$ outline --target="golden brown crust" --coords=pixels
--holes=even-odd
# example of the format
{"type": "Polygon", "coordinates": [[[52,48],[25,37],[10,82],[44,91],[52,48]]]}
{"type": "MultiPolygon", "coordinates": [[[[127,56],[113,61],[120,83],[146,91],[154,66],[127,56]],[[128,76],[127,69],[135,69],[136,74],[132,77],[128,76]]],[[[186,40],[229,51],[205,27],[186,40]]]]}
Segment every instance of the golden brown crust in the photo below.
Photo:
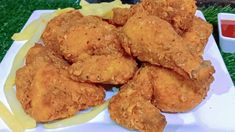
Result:
{"type": "Polygon", "coordinates": [[[93,56],[88,58],[84,60],[80,60],[73,64],[69,69],[70,74],[72,79],[83,82],[99,83],[106,84],[123,84],[127,82],[128,80],[132,78],[137,68],[137,64],[136,64],[135,60],[129,57],[119,56],[102,55],[100,56],[93,56]]]}
{"type": "Polygon", "coordinates": [[[39,44],[35,44],[28,52],[26,56],[26,66],[23,67],[17,70],[16,75],[16,95],[18,99],[21,103],[24,109],[25,109],[27,113],[29,108],[30,109],[31,106],[30,105],[31,99],[29,98],[30,94],[31,84],[33,80],[35,74],[38,69],[49,63],[53,63],[57,68],[61,68],[66,69],[68,65],[68,63],[64,60],[56,55],[54,52],[49,49],[47,49],[43,46],[39,44]]]}
{"type": "Polygon", "coordinates": [[[111,24],[113,24],[117,26],[123,26],[132,15],[130,12],[130,9],[128,8],[114,8],[113,10],[112,8],[113,14],[113,18],[109,20],[111,24]]]}
{"type": "Polygon", "coordinates": [[[98,105],[102,103],[105,95],[104,93],[104,89],[91,84],[85,83],[79,83],[71,80],[62,74],[65,71],[61,71],[52,65],[49,64],[42,67],[35,73],[34,79],[31,85],[32,88],[30,92],[31,102],[31,108],[29,113],[36,121],[41,122],[46,122],[54,120],[68,117],[73,115],[77,112],[81,110],[86,109],[92,106],[98,105]],[[43,109],[42,112],[38,110],[43,109]]]}
{"type": "Polygon", "coordinates": [[[56,17],[49,22],[42,36],[45,46],[40,45],[36,45],[29,50],[26,59],[26,65],[18,70],[16,74],[16,95],[25,111],[30,115],[38,122],[46,122],[69,117],[75,114],[79,111],[102,103],[104,99],[105,95],[104,87],[110,90],[110,86],[123,84],[119,93],[111,98],[108,108],[112,120],[122,126],[132,130],[137,130],[145,132],[159,132],[163,131],[166,125],[166,119],[160,112],[186,112],[196,107],[206,96],[213,79],[214,68],[209,61],[204,61],[201,56],[204,48],[212,29],[211,25],[194,16],[196,11],[195,0],[142,0],[140,4],[132,5],[130,9],[124,8],[125,9],[117,8],[113,9],[113,19],[106,21],[99,17],[95,16],[83,16],[76,10],[65,13],[56,17]],[[137,63],[142,66],[137,70],[137,63]]]}
{"type": "Polygon", "coordinates": [[[60,41],[61,37],[63,37],[66,31],[71,27],[77,24],[79,20],[83,17],[78,10],[74,10],[62,14],[54,18],[48,23],[46,28],[42,35],[42,39],[45,45],[49,48],[53,50],[54,52],[59,53],[60,53],[60,41]]]}
{"type": "Polygon", "coordinates": [[[188,30],[188,28],[192,26],[192,22],[195,14],[197,6],[196,8],[195,0],[143,0],[138,4],[134,5],[129,9],[125,9],[117,8],[113,10],[114,15],[111,21],[113,23],[119,25],[124,25],[130,17],[134,15],[136,13],[140,13],[144,11],[146,11],[151,15],[157,16],[169,22],[174,28],[177,33],[181,35],[182,34],[186,31],[188,30]]]}
{"type": "Polygon", "coordinates": [[[113,25],[109,24],[101,19],[96,17],[91,16],[87,16],[83,18],[82,18],[77,26],[72,27],[64,36],[62,44],[60,48],[65,58],[71,62],[75,62],[79,59],[82,59],[87,58],[93,55],[122,55],[123,53],[123,49],[122,49],[117,30],[116,29],[113,25]]]}
{"type": "Polygon", "coordinates": [[[167,1],[167,5],[164,12],[169,15],[163,16],[158,16],[161,18],[168,21],[170,23],[172,24],[176,32],[181,35],[186,31],[192,26],[193,19],[195,15],[197,7],[196,6],[196,1],[194,0],[165,0],[167,1]],[[171,18],[168,20],[167,19],[167,18],[171,18]]]}
{"type": "Polygon", "coordinates": [[[148,69],[144,68],[141,68],[137,73],[133,79],[123,86],[121,87],[121,91],[116,95],[112,98],[109,104],[109,109],[110,117],[116,122],[120,125],[132,130],[137,130],[145,132],[162,132],[166,124],[166,122],[165,118],[156,107],[153,106],[150,101],[152,97],[153,87],[148,69]]]}
{"type": "Polygon", "coordinates": [[[21,104],[24,110],[28,113],[28,112],[31,107],[30,102],[31,102],[30,95],[30,91],[31,87],[30,86],[33,80],[33,78],[35,73],[34,72],[34,68],[31,66],[26,66],[28,67],[23,67],[17,70],[16,73],[16,78],[15,82],[16,88],[16,96],[19,101],[21,104]]]}
{"type": "Polygon", "coordinates": [[[145,13],[138,13],[129,19],[122,29],[124,33],[128,39],[124,39],[124,41],[122,44],[127,53],[129,52],[140,60],[142,61],[172,69],[187,78],[192,78],[200,80],[203,80],[204,75],[203,74],[204,69],[211,69],[210,65],[202,66],[204,62],[200,57],[195,57],[184,44],[185,43],[182,37],[177,34],[169,23],[155,16],[149,15],[145,13]]]}
{"type": "Polygon", "coordinates": [[[38,122],[46,122],[67,117],[73,115],[80,110],[86,109],[86,108],[97,105],[102,103],[105,95],[104,88],[97,86],[93,84],[76,82],[70,79],[66,70],[69,64],[63,59],[58,57],[50,50],[42,46],[37,45],[31,48],[27,56],[27,65],[17,70],[16,77],[16,95],[18,99],[22,105],[25,111],[30,115],[38,122]],[[41,108],[44,111],[40,111],[41,108]]]}
{"type": "Polygon", "coordinates": [[[111,11],[113,11],[113,18],[109,20],[111,24],[118,26],[123,26],[127,21],[127,20],[135,14],[138,13],[146,12],[146,11],[142,5],[143,4],[135,4],[137,5],[133,5],[129,8],[115,8],[111,11]]]}
{"type": "Polygon", "coordinates": [[[127,83],[120,88],[123,89],[129,89],[127,88],[133,89],[138,92],[137,93],[136,96],[141,96],[145,99],[147,100],[151,100],[152,98],[153,89],[153,85],[151,73],[148,68],[147,68],[144,66],[142,66],[135,74],[133,78],[134,79],[132,79],[127,83]]]}
{"type": "Polygon", "coordinates": [[[26,56],[26,65],[32,65],[34,68],[35,69],[39,68],[45,64],[49,63],[53,63],[56,67],[64,69],[68,69],[67,68],[69,65],[69,63],[60,56],[50,49],[49,49],[46,47],[39,44],[35,44],[28,52],[26,56]]]}
{"type": "Polygon", "coordinates": [[[137,130],[145,132],[162,132],[166,124],[166,121],[164,116],[160,114],[160,111],[153,105],[152,104],[141,97],[138,97],[134,95],[136,94],[132,89],[128,89],[124,92],[129,94],[127,94],[127,95],[123,93],[122,95],[117,95],[113,97],[109,105],[109,109],[110,117],[118,124],[131,130],[137,130]]]}
{"type": "Polygon", "coordinates": [[[212,32],[212,25],[205,21],[200,18],[196,17],[195,16],[193,22],[192,26],[181,36],[186,40],[190,42],[187,43],[187,45],[191,51],[192,50],[195,55],[196,53],[196,56],[202,56],[203,54],[204,49],[212,32]]]}
{"type": "Polygon", "coordinates": [[[34,62],[35,58],[39,53],[43,52],[45,48],[40,44],[35,44],[32,48],[31,47],[27,53],[26,58],[26,65],[27,65],[34,62]]]}
{"type": "Polygon", "coordinates": [[[175,72],[171,70],[155,66],[149,65],[145,66],[150,70],[153,77],[153,81],[154,87],[152,103],[162,111],[165,112],[187,112],[191,110],[201,103],[201,102],[206,96],[210,85],[213,80],[213,77],[211,76],[206,80],[205,84],[201,84],[200,86],[196,85],[194,80],[186,79],[175,72]]]}

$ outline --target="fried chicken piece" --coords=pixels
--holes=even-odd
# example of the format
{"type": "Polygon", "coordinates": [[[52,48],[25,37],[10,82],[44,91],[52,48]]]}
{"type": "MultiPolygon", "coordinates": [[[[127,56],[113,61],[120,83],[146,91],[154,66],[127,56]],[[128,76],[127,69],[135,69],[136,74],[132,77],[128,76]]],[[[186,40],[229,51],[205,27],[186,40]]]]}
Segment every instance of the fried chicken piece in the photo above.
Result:
{"type": "Polygon", "coordinates": [[[46,122],[67,117],[75,114],[79,111],[88,108],[88,107],[97,105],[102,103],[105,95],[103,88],[92,84],[86,83],[82,83],[76,82],[70,79],[67,71],[66,70],[67,66],[65,61],[60,58],[56,58],[53,54],[46,54],[50,52],[44,47],[43,47],[37,45],[31,48],[27,56],[28,64],[18,70],[16,74],[16,95],[22,106],[26,112],[30,115],[38,122],[46,122]],[[43,112],[38,110],[43,109],[43,112]],[[42,47],[41,51],[38,50],[42,47]]]}
{"type": "Polygon", "coordinates": [[[16,93],[18,100],[20,100],[21,103],[23,107],[26,111],[29,109],[30,109],[30,104],[31,100],[29,97],[30,93],[30,86],[33,80],[34,74],[35,76],[35,71],[36,71],[41,67],[48,63],[53,63],[57,68],[68,69],[66,68],[70,65],[67,62],[58,56],[52,51],[39,44],[35,44],[28,52],[26,56],[26,66],[23,67],[17,70],[16,75],[16,93]]]}
{"type": "Polygon", "coordinates": [[[134,59],[127,57],[121,56],[123,57],[115,56],[109,56],[102,55],[100,56],[94,56],[87,58],[88,59],[78,61],[72,65],[69,69],[70,75],[71,73],[71,78],[77,81],[86,82],[98,83],[107,84],[123,84],[127,82],[134,74],[137,68],[137,65],[134,59]]]}
{"type": "Polygon", "coordinates": [[[124,26],[123,31],[124,35],[122,44],[126,52],[136,57],[142,61],[172,69],[178,73],[182,75],[187,78],[191,78],[199,80],[203,80],[209,76],[211,71],[213,71],[213,67],[205,62],[199,57],[195,57],[188,49],[185,45],[185,40],[175,32],[171,25],[167,22],[161,19],[156,16],[147,15],[146,13],[139,13],[130,18],[124,26]]]}
{"type": "Polygon", "coordinates": [[[31,94],[31,109],[29,114],[37,121],[42,122],[46,122],[51,121],[57,119],[65,118],[74,115],[78,111],[89,108],[89,107],[101,104],[105,96],[104,89],[91,84],[85,83],[80,83],[73,81],[66,77],[63,72],[56,68],[52,65],[45,65],[44,67],[40,68],[37,72],[31,85],[32,88],[30,92],[31,94]],[[37,111],[41,109],[44,111],[37,111]]]}
{"type": "Polygon", "coordinates": [[[191,27],[194,16],[196,12],[196,8],[195,0],[143,0],[138,4],[134,5],[129,9],[125,9],[117,8],[113,9],[113,18],[111,22],[118,25],[124,25],[129,18],[136,13],[140,13],[144,11],[147,11],[150,15],[154,15],[159,17],[169,22],[173,26],[177,33],[181,34],[185,32],[190,27],[191,27]]]}
{"type": "Polygon", "coordinates": [[[182,36],[185,40],[189,41],[188,45],[190,50],[191,50],[198,56],[202,56],[204,49],[208,41],[208,39],[212,32],[213,27],[212,26],[212,25],[205,21],[200,18],[199,18],[195,16],[193,22],[192,26],[189,29],[189,30],[185,32],[182,36]]]}
{"type": "Polygon", "coordinates": [[[132,89],[127,89],[126,91],[119,95],[112,98],[112,102],[110,102],[109,107],[110,117],[118,124],[131,130],[138,130],[144,132],[162,132],[166,124],[165,118],[164,116],[160,114],[160,110],[158,109],[148,101],[142,98],[143,97],[138,97],[135,95],[136,91],[132,89]]]}
{"type": "Polygon", "coordinates": [[[75,62],[81,59],[87,58],[93,55],[122,55],[123,51],[119,37],[119,34],[116,28],[112,25],[104,21],[100,18],[93,16],[87,16],[85,17],[84,17],[80,20],[78,25],[70,28],[70,29],[64,36],[62,44],[60,48],[64,57],[69,61],[71,62],[75,62]]]}
{"type": "Polygon", "coordinates": [[[165,112],[187,112],[191,110],[201,103],[202,101],[206,96],[209,89],[209,85],[211,84],[213,80],[213,76],[210,76],[210,78],[206,79],[204,84],[200,86],[195,85],[195,81],[188,79],[186,79],[175,72],[171,70],[151,65],[149,65],[145,67],[148,68],[151,73],[153,78],[153,82],[154,86],[152,103],[162,111],[165,112]]]}
{"type": "Polygon", "coordinates": [[[165,127],[166,123],[165,117],[161,114],[158,108],[154,107],[154,105],[152,105],[150,101],[152,97],[153,87],[151,80],[152,79],[147,68],[141,68],[143,69],[139,70],[134,78],[126,84],[121,87],[121,91],[116,95],[111,98],[109,105],[109,111],[111,119],[113,120],[120,125],[129,129],[133,130],[137,130],[145,132],[159,132],[163,131],[164,127],[165,127]]]}
{"type": "Polygon", "coordinates": [[[74,10],[62,14],[54,18],[48,23],[46,28],[42,35],[42,39],[45,45],[54,51],[54,52],[59,53],[60,53],[60,42],[62,37],[64,37],[65,31],[66,33],[68,29],[74,25],[76,25],[81,18],[83,17],[79,11],[78,10],[74,10]]]}

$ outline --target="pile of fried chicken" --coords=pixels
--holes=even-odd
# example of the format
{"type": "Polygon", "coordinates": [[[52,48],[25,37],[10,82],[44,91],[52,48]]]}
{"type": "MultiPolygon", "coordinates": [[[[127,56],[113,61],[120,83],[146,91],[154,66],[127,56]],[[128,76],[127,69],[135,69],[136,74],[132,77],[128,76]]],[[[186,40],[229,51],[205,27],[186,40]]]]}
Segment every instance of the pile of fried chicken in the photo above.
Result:
{"type": "Polygon", "coordinates": [[[202,56],[209,37],[212,31],[212,26],[201,19],[195,16],[196,6],[194,0],[143,0],[139,3],[131,6],[131,8],[117,8],[113,9],[113,18],[108,21],[96,16],[84,16],[77,10],[70,11],[56,17],[49,22],[42,36],[43,44],[37,44],[29,50],[26,59],[26,65],[18,70],[16,76],[16,93],[17,97],[25,111],[38,122],[47,122],[72,116],[80,111],[104,103],[106,85],[120,86],[120,90],[116,95],[111,98],[108,108],[111,119],[120,125],[129,129],[150,132],[163,131],[166,125],[166,119],[160,112],[168,112],[172,113],[183,112],[188,112],[197,106],[206,96],[213,79],[214,68],[209,61],[203,60],[202,56]]]}

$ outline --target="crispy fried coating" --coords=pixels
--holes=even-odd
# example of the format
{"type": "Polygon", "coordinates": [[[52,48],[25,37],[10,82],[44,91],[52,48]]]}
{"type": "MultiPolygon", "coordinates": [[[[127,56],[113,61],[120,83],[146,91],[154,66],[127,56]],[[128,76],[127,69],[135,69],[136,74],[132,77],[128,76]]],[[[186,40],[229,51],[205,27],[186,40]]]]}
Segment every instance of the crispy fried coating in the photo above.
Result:
{"type": "Polygon", "coordinates": [[[109,20],[110,23],[117,26],[121,26],[125,25],[125,24],[129,18],[133,16],[133,15],[137,13],[145,12],[147,11],[143,8],[142,3],[140,4],[132,5],[131,8],[116,8],[112,9],[113,13],[113,15],[112,19],[109,20]]]}
{"type": "Polygon", "coordinates": [[[196,8],[195,0],[143,0],[138,4],[134,5],[129,9],[125,9],[117,8],[113,10],[113,19],[110,21],[115,24],[120,25],[124,25],[129,18],[136,13],[141,13],[139,12],[147,11],[149,14],[157,16],[169,22],[173,26],[177,33],[181,34],[187,30],[192,24],[193,18],[196,12],[196,8]]]}
{"type": "Polygon", "coordinates": [[[66,69],[69,65],[66,61],[61,58],[58,57],[54,52],[49,49],[47,49],[41,45],[39,44],[35,44],[28,52],[26,58],[26,66],[23,67],[17,70],[16,75],[16,95],[18,99],[21,103],[23,107],[26,111],[29,109],[30,109],[30,105],[31,99],[29,98],[31,85],[34,76],[36,71],[41,67],[48,63],[53,63],[57,68],[61,68],[66,69]]]}
{"type": "Polygon", "coordinates": [[[17,70],[16,77],[16,95],[22,106],[26,112],[30,115],[38,122],[46,122],[67,117],[75,114],[80,110],[86,109],[88,107],[97,105],[102,103],[105,95],[103,88],[93,84],[76,82],[70,79],[67,71],[66,70],[68,66],[67,62],[60,58],[57,58],[50,50],[50,52],[44,47],[37,45],[31,48],[27,56],[27,65],[17,70]],[[41,108],[44,111],[40,111],[41,108]]]}
{"type": "Polygon", "coordinates": [[[151,65],[146,66],[151,72],[153,79],[153,84],[154,86],[152,103],[162,111],[165,112],[187,112],[191,110],[201,103],[202,101],[206,96],[209,89],[209,87],[213,80],[213,76],[211,76],[206,81],[205,79],[205,84],[199,86],[195,85],[195,81],[188,79],[186,79],[175,72],[171,70],[151,65]]]}
{"type": "Polygon", "coordinates": [[[112,9],[113,15],[112,19],[109,20],[111,24],[113,24],[119,26],[123,26],[127,21],[135,12],[133,12],[135,10],[131,9],[134,7],[132,5],[132,8],[128,9],[130,8],[116,8],[112,9]],[[133,13],[131,13],[132,10],[133,13]]]}
{"type": "Polygon", "coordinates": [[[63,72],[56,68],[52,65],[46,65],[40,68],[37,72],[31,85],[32,89],[31,90],[31,109],[29,114],[36,120],[40,122],[46,122],[51,121],[57,119],[65,118],[70,116],[76,114],[76,112],[102,103],[105,95],[103,89],[94,85],[86,83],[80,83],[73,81],[66,77],[63,72]],[[41,109],[44,111],[37,111],[41,109]]]}
{"type": "Polygon", "coordinates": [[[46,48],[48,47],[43,46],[40,44],[35,44],[28,52],[26,56],[26,65],[34,65],[32,66],[36,69],[45,64],[46,63],[53,63],[56,67],[66,69],[69,65],[70,64],[66,61],[60,56],[50,49],[46,48]]]}
{"type": "Polygon", "coordinates": [[[16,75],[15,83],[16,87],[16,96],[19,101],[21,104],[24,110],[28,113],[28,111],[31,107],[30,102],[31,102],[31,98],[29,97],[30,95],[31,84],[33,80],[34,75],[35,75],[34,71],[34,67],[32,66],[25,66],[17,70],[16,75]]]}
{"type": "Polygon", "coordinates": [[[77,24],[79,20],[83,17],[78,10],[73,10],[75,11],[70,11],[62,14],[54,18],[48,23],[46,28],[43,34],[42,35],[42,39],[45,45],[54,51],[54,52],[59,53],[60,53],[60,46],[61,40],[67,30],[71,27],[77,24]]]}
{"type": "Polygon", "coordinates": [[[40,53],[43,52],[45,52],[46,51],[44,47],[40,44],[36,44],[31,48],[30,49],[27,53],[26,58],[26,65],[30,65],[29,64],[34,62],[35,61],[35,57],[40,55],[37,54],[39,54],[44,55],[40,53]]]}
{"type": "Polygon", "coordinates": [[[193,22],[192,26],[181,36],[186,40],[189,41],[188,45],[190,50],[194,51],[192,52],[199,56],[202,56],[204,49],[208,41],[208,39],[212,32],[212,25],[205,21],[200,18],[199,18],[195,16],[193,22]]]}
{"type": "MultiPolygon", "coordinates": [[[[181,34],[186,31],[192,26],[192,22],[196,12],[197,7],[196,6],[196,1],[194,0],[166,0],[166,6],[164,9],[163,15],[159,15],[159,17],[163,19],[169,21],[167,22],[171,23],[175,30],[178,34],[181,34]]],[[[157,12],[158,12],[158,10],[154,11],[157,12]]],[[[152,0],[148,0],[146,1],[150,1],[152,0]]],[[[153,6],[152,6],[153,8],[155,7],[153,6]]],[[[162,14],[161,12],[160,14],[162,14]]]]}
{"type": "Polygon", "coordinates": [[[115,56],[109,56],[102,55],[100,56],[94,56],[87,58],[88,59],[78,61],[72,65],[69,69],[70,74],[72,79],[83,82],[101,83],[104,84],[123,84],[127,82],[134,74],[137,68],[137,64],[136,64],[135,60],[130,57],[126,57],[122,56],[123,57],[115,56]]]}
{"type": "Polygon", "coordinates": [[[138,130],[144,132],[162,132],[166,124],[165,118],[162,114],[161,116],[159,109],[158,109],[148,101],[142,98],[143,97],[138,97],[135,95],[136,91],[132,89],[128,89],[124,92],[123,92],[112,98],[112,102],[110,102],[109,106],[109,110],[110,116],[116,123],[131,130],[138,130]]]}
{"type": "Polygon", "coordinates": [[[71,62],[75,62],[79,59],[83,59],[89,57],[93,55],[122,55],[123,51],[119,37],[119,35],[117,29],[112,25],[104,21],[100,18],[93,16],[87,16],[85,17],[84,17],[80,20],[78,25],[71,28],[70,29],[64,36],[64,38],[62,44],[60,48],[64,57],[69,61],[71,62]]]}
{"type": "Polygon", "coordinates": [[[131,80],[126,84],[121,87],[121,89],[128,89],[128,88],[136,90],[137,92],[136,96],[140,96],[147,100],[151,100],[152,98],[153,89],[153,85],[151,73],[148,68],[147,68],[143,66],[135,73],[135,74],[132,80],[131,80]]]}
{"type": "Polygon", "coordinates": [[[123,28],[124,35],[122,44],[126,52],[136,57],[142,61],[172,69],[185,77],[189,78],[193,78],[198,80],[202,80],[208,77],[209,73],[213,68],[209,64],[207,65],[203,64],[206,63],[199,57],[195,57],[184,44],[185,43],[181,36],[177,34],[169,23],[155,16],[149,15],[145,13],[138,13],[129,19],[123,28]],[[126,39],[125,37],[126,34],[126,39]]]}
{"type": "Polygon", "coordinates": [[[153,87],[150,74],[149,73],[148,69],[142,68],[131,81],[121,87],[121,91],[116,95],[112,98],[109,104],[109,111],[111,119],[113,120],[120,125],[129,129],[133,130],[137,130],[145,132],[159,132],[163,131],[164,127],[165,127],[166,123],[165,117],[161,114],[158,108],[154,107],[154,105],[152,105],[150,101],[152,97],[153,87]]]}

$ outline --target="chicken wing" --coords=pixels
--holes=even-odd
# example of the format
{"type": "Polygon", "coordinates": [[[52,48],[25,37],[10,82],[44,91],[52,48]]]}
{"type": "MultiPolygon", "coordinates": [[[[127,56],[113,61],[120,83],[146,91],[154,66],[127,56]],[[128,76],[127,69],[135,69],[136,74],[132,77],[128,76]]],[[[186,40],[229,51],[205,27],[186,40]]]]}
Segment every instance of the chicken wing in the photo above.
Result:
{"type": "Polygon", "coordinates": [[[45,45],[51,49],[55,52],[57,53],[61,53],[60,50],[60,46],[61,40],[64,36],[65,32],[67,32],[68,29],[74,25],[76,25],[81,18],[83,17],[78,10],[73,10],[75,11],[70,11],[62,14],[54,18],[48,23],[46,28],[42,35],[42,39],[45,45]]]}
{"type": "Polygon", "coordinates": [[[78,61],[72,65],[69,69],[70,74],[72,79],[83,82],[101,83],[104,84],[123,84],[127,82],[134,74],[137,68],[137,65],[134,59],[127,57],[121,56],[123,57],[115,56],[109,56],[102,55],[100,56],[94,56],[87,58],[88,59],[78,61]]]}
{"type": "Polygon", "coordinates": [[[199,57],[195,57],[184,44],[185,43],[182,37],[177,34],[169,23],[155,16],[149,15],[146,13],[139,13],[131,17],[123,27],[123,31],[124,35],[122,44],[126,52],[136,57],[142,61],[172,69],[185,77],[199,80],[203,80],[209,76],[212,70],[213,72],[213,67],[205,62],[199,57]]]}
{"type": "Polygon", "coordinates": [[[191,110],[201,103],[202,101],[206,96],[209,89],[209,87],[213,80],[213,76],[210,76],[210,78],[206,79],[204,84],[199,86],[194,84],[196,83],[192,80],[184,78],[175,72],[171,70],[151,65],[145,66],[151,71],[153,83],[154,86],[152,103],[162,111],[165,112],[187,112],[191,110]]]}
{"type": "Polygon", "coordinates": [[[196,17],[194,17],[193,23],[189,30],[185,32],[182,36],[185,40],[189,41],[188,45],[189,49],[193,51],[194,54],[198,56],[202,56],[204,49],[207,43],[208,39],[212,32],[212,25],[208,23],[200,18],[196,17]]]}
{"type": "Polygon", "coordinates": [[[47,54],[47,49],[43,47],[39,53],[39,46],[34,46],[30,51],[27,57],[29,57],[31,61],[27,60],[28,64],[17,71],[16,76],[16,95],[18,99],[27,113],[33,117],[37,122],[46,122],[62,118],[68,117],[75,114],[79,111],[88,108],[88,107],[97,105],[102,103],[105,95],[104,90],[102,87],[87,83],[82,83],[76,82],[70,79],[66,70],[67,64],[64,60],[61,60],[61,58],[57,58],[51,54],[47,54]],[[43,112],[38,110],[43,109],[43,112]]]}
{"type": "Polygon", "coordinates": [[[132,130],[137,130],[145,132],[159,132],[163,131],[164,127],[165,127],[166,123],[165,117],[160,113],[159,109],[155,107],[151,103],[152,94],[153,90],[153,85],[151,81],[152,79],[150,75],[150,71],[149,70],[145,68],[141,68],[137,73],[133,79],[126,84],[121,87],[121,91],[116,95],[112,98],[109,104],[109,111],[111,119],[113,120],[120,125],[132,130]]]}
{"type": "Polygon", "coordinates": [[[173,26],[177,33],[181,34],[185,32],[190,27],[191,27],[194,16],[196,12],[196,4],[195,0],[143,0],[138,4],[134,5],[129,9],[125,9],[117,8],[113,9],[113,18],[111,22],[118,25],[124,25],[129,18],[136,13],[141,13],[139,12],[147,11],[149,14],[157,16],[169,22],[173,26]]]}

